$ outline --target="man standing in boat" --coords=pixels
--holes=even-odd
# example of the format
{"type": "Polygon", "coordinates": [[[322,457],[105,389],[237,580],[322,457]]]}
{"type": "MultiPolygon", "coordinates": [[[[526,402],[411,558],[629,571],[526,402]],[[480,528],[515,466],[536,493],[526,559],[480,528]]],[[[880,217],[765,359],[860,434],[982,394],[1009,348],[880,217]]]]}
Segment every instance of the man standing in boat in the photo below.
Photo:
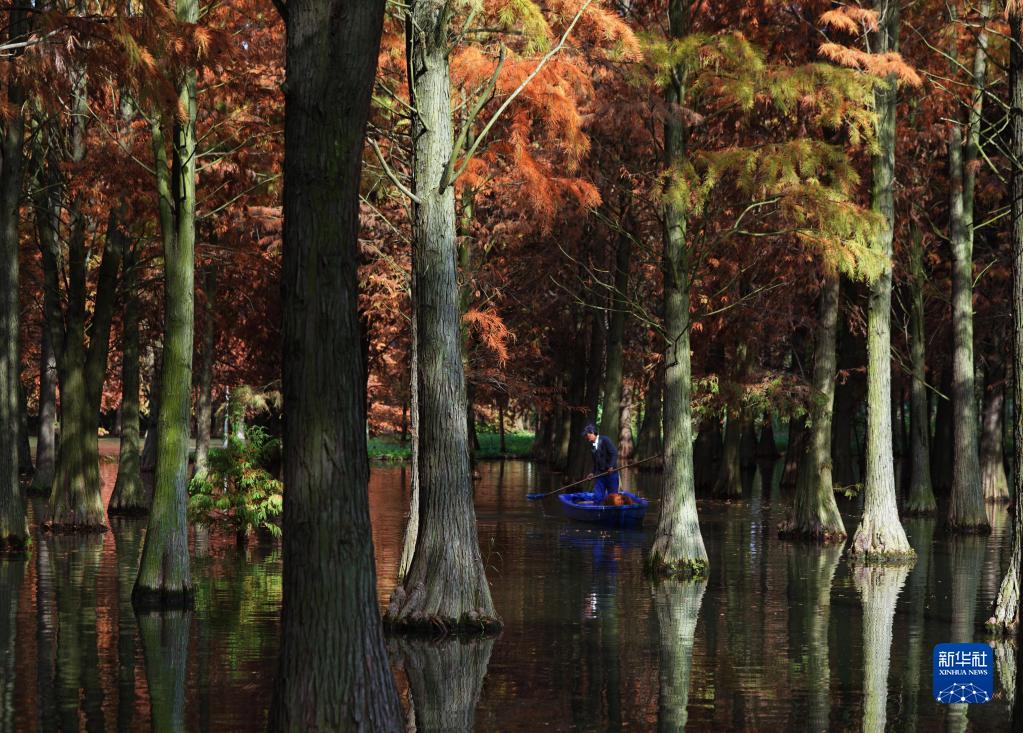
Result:
{"type": "Polygon", "coordinates": [[[597,430],[593,424],[589,424],[584,428],[583,435],[593,446],[593,462],[594,470],[587,478],[595,478],[593,490],[595,502],[603,502],[607,494],[617,493],[619,489],[618,454],[616,447],[609,437],[597,434],[597,430]]]}

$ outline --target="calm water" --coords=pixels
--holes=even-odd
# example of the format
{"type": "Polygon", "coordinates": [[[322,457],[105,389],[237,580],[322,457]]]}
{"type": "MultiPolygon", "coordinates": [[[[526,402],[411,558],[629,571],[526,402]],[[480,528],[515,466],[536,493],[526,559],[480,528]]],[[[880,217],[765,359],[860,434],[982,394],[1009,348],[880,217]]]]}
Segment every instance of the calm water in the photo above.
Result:
{"type": "MultiPolygon", "coordinates": [[[[947,539],[931,519],[906,523],[919,559],[913,569],[855,573],[837,551],[779,542],[774,531],[787,499],[757,472],[742,503],[700,502],[700,516],[712,567],[708,582],[653,585],[642,576],[642,557],[657,519],[649,515],[644,532],[600,532],[560,519],[555,498],[527,503],[526,492],[558,485],[538,467],[524,462],[483,464],[476,500],[481,541],[496,604],[507,626],[496,641],[444,644],[391,642],[392,658],[405,706],[415,711],[418,730],[538,731],[543,730],[802,730],[997,731],[1007,729],[1013,681],[997,674],[995,700],[985,705],[941,706],[930,699],[931,650],[937,642],[971,640],[987,614],[1008,558],[1008,519],[1003,509],[991,515],[996,531],[990,538],[947,539]]],[[[277,618],[281,596],[281,555],[273,545],[236,550],[232,539],[200,534],[193,541],[197,609],[160,626],[134,616],[129,599],[146,521],[120,520],[105,535],[79,538],[38,536],[29,560],[0,562],[0,731],[151,730],[159,717],[167,730],[238,731],[262,729],[270,696],[278,646],[277,618]],[[171,659],[187,655],[187,665],[175,667],[171,659]]],[[[376,468],[370,486],[381,605],[392,590],[408,493],[402,468],[376,468]]],[[[626,484],[656,498],[657,475],[626,476],[626,484]]],[[[999,672],[1015,670],[1015,649],[996,647],[999,672]]],[[[101,468],[108,494],[116,466],[106,462],[101,468]]],[[[856,527],[856,506],[844,506],[849,533],[856,527]]]]}

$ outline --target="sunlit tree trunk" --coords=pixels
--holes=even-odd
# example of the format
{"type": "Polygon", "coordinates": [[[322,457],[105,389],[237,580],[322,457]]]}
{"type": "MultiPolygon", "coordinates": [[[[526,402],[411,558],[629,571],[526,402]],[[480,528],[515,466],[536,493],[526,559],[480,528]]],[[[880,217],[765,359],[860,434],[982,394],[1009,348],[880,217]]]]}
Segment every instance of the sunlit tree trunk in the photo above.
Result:
{"type": "MultiPolygon", "coordinates": [[[[0,270],[0,551],[8,550],[18,552],[25,549],[28,539],[28,528],[25,516],[25,507],[19,483],[18,435],[20,363],[18,346],[20,334],[19,273],[19,203],[21,192],[24,128],[22,112],[25,96],[16,80],[14,68],[9,68],[6,107],[14,113],[6,115],[0,133],[0,270]]],[[[24,8],[12,7],[9,14],[9,37],[16,38],[26,28],[24,8]]]]}
{"type": "Polygon", "coordinates": [[[811,426],[807,450],[798,476],[793,509],[781,531],[782,535],[819,542],[843,542],[847,535],[834,495],[831,450],[832,418],[836,373],[836,342],[840,287],[840,278],[838,272],[826,272],[821,292],[814,361],[813,388],[811,399],[811,426]]]}
{"type": "Polygon", "coordinates": [[[953,421],[954,454],[951,497],[947,519],[948,530],[958,532],[990,532],[984,505],[979,457],[978,415],[974,376],[975,371],[973,339],[973,215],[976,174],[975,163],[978,157],[988,46],[986,23],[990,13],[990,2],[985,0],[980,7],[981,19],[973,65],[973,88],[965,150],[961,131],[957,123],[951,124],[949,147],[951,242],[952,251],[953,421]]]}
{"type": "Polygon", "coordinates": [[[601,434],[609,436],[616,444],[620,444],[622,431],[621,420],[624,368],[624,346],[629,268],[631,257],[631,237],[625,232],[617,237],[613,291],[610,296],[611,308],[607,340],[607,359],[603,390],[604,398],[600,429],[601,434]]]}
{"type": "Polygon", "coordinates": [[[995,365],[987,370],[983,404],[980,455],[982,491],[986,503],[1001,503],[1010,501],[1009,487],[1004,462],[1003,435],[1003,417],[1005,406],[1004,368],[999,365],[995,365]]]}
{"type": "MultiPolygon", "coordinates": [[[[868,307],[867,341],[868,361],[866,464],[864,513],[849,550],[853,556],[866,561],[911,558],[915,555],[899,520],[896,496],[891,425],[891,304],[892,270],[889,262],[871,288],[868,307]]],[[[894,227],[894,184],[895,168],[896,84],[894,75],[889,75],[886,81],[875,88],[875,105],[878,115],[877,129],[878,151],[873,157],[872,208],[884,218],[886,224],[873,245],[879,254],[891,259],[894,227]]],[[[877,0],[874,5],[881,19],[880,29],[872,34],[871,52],[880,53],[897,50],[899,22],[898,3],[893,0],[877,0]]]]}
{"type": "Polygon", "coordinates": [[[216,271],[212,265],[208,265],[203,271],[203,288],[205,297],[203,304],[202,340],[200,354],[199,374],[196,395],[196,441],[194,465],[194,475],[202,475],[207,471],[212,427],[212,377],[214,358],[215,315],[216,293],[216,271]]]}
{"type": "Polygon", "coordinates": [[[419,465],[420,406],[418,373],[419,363],[418,330],[414,316],[410,323],[411,335],[410,384],[411,401],[411,415],[410,506],[404,535],[402,551],[397,577],[399,584],[406,577],[414,556],[418,535],[420,494],[419,465]]]}
{"type": "Polygon", "coordinates": [[[707,587],[707,579],[689,579],[683,580],[667,579],[654,586],[654,607],[658,623],[659,658],[658,713],[658,731],[676,733],[685,729],[688,717],[688,704],[695,633],[704,593],[707,587]]]}
{"type": "MultiPolygon", "coordinates": [[[[986,622],[990,631],[1010,634],[1014,631],[1023,638],[1023,626],[1020,622],[1020,576],[1023,571],[1023,472],[1023,421],[1020,417],[1023,404],[1023,47],[1023,1],[1011,0],[1007,6],[1010,34],[1010,65],[1009,98],[1011,122],[1012,181],[1011,185],[1012,247],[1012,305],[1014,348],[1012,362],[1013,401],[1017,412],[1013,425],[1013,491],[1015,507],[1012,523],[1012,547],[1009,564],[998,593],[991,618],[986,622]]],[[[1019,709],[1021,696],[1017,690],[1014,724],[1023,729],[1023,715],[1019,709]]],[[[1018,658],[1023,659],[1023,647],[1017,646],[1018,658]]],[[[1023,678],[1017,673],[1017,684],[1023,678]]]]}
{"type": "Polygon", "coordinates": [[[934,514],[937,508],[931,481],[929,444],[930,440],[930,424],[927,392],[925,351],[924,290],[925,279],[922,234],[916,227],[911,235],[910,260],[910,349],[912,376],[910,391],[911,431],[911,480],[909,494],[905,508],[906,514],[934,514]]]}
{"type": "Polygon", "coordinates": [[[392,628],[412,631],[442,628],[473,630],[496,630],[501,624],[494,609],[478,543],[469,457],[465,383],[461,353],[456,253],[454,188],[443,179],[453,151],[451,99],[449,73],[448,4],[437,0],[415,0],[409,5],[406,23],[409,73],[413,106],[413,190],[417,197],[413,214],[413,243],[414,310],[419,332],[420,445],[419,460],[419,525],[415,554],[402,585],[395,590],[385,618],[392,628]]]}
{"type": "Polygon", "coordinates": [[[282,298],[283,302],[284,492],[283,542],[284,559],[280,657],[269,719],[269,731],[400,731],[401,711],[385,647],[376,596],[376,577],[369,511],[363,363],[358,315],[358,244],[361,161],[384,14],[384,0],[293,0],[279,4],[287,29],[285,104],[282,298]]]}
{"type": "MultiPolygon", "coordinates": [[[[108,504],[108,514],[142,514],[148,511],[148,498],[142,481],[140,448],[139,341],[140,301],[136,298],[128,297],[122,317],[122,388],[121,415],[122,423],[117,475],[114,489],[108,504]]],[[[127,292],[133,292],[137,282],[137,275],[134,271],[135,261],[133,252],[125,262],[125,279],[127,292]]]]}
{"type": "MultiPolygon", "coordinates": [[[[661,511],[648,561],[649,570],[656,575],[702,576],[707,573],[708,557],[700,529],[695,498],[691,409],[691,370],[689,292],[690,285],[686,238],[686,212],[681,202],[668,199],[664,205],[664,253],[663,257],[665,346],[664,423],[664,467],[661,511]]],[[[685,160],[688,131],[677,110],[665,118],[664,130],[666,167],[670,175],[677,175],[685,160]]],[[[680,0],[669,0],[669,34],[672,39],[681,39],[690,32],[689,4],[680,0]]],[[[674,69],[673,78],[666,91],[666,100],[669,110],[681,106],[685,98],[688,71],[683,64],[674,69]]]]}
{"type": "MultiPolygon", "coordinates": [[[[168,168],[161,124],[157,118],[152,125],[152,130],[164,258],[164,332],[159,415],[157,419],[156,466],[149,522],[133,598],[137,604],[162,608],[191,607],[193,593],[188,550],[188,526],[186,517],[191,414],[192,361],[194,346],[194,248],[195,244],[197,73],[193,67],[182,70],[178,90],[177,108],[184,116],[174,122],[172,171],[168,168]]],[[[195,23],[199,15],[199,0],[177,0],[176,15],[181,23],[195,23]]]]}
{"type": "MultiPolygon", "coordinates": [[[[57,378],[57,365],[52,343],[51,328],[45,321],[42,328],[40,359],[39,423],[37,437],[35,472],[33,476],[32,489],[37,492],[49,492],[53,482],[56,462],[56,434],[55,430],[57,406],[56,400],[57,378]]],[[[44,321],[49,317],[50,308],[45,308],[44,321]]],[[[44,295],[44,300],[50,296],[48,290],[44,295]]]]}

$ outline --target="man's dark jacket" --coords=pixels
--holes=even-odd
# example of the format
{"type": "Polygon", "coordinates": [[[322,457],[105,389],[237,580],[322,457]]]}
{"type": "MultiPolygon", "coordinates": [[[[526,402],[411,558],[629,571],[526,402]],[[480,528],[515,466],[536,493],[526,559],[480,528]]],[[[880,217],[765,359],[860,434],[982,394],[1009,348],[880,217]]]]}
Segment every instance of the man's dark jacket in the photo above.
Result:
{"type": "Polygon", "coordinates": [[[618,462],[618,453],[616,448],[610,438],[604,435],[598,435],[596,446],[593,450],[594,474],[604,473],[613,468],[617,468],[618,462]]]}

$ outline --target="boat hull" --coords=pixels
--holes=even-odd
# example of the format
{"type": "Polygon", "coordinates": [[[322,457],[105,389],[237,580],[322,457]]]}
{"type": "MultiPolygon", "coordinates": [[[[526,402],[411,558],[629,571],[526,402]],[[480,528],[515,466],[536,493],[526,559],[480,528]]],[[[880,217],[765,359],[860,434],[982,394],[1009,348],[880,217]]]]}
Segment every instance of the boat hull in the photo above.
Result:
{"type": "Polygon", "coordinates": [[[558,495],[563,515],[570,519],[606,527],[640,527],[648,507],[648,501],[629,492],[619,492],[631,499],[634,503],[629,505],[615,506],[606,506],[594,503],[594,494],[589,491],[558,495]]]}

